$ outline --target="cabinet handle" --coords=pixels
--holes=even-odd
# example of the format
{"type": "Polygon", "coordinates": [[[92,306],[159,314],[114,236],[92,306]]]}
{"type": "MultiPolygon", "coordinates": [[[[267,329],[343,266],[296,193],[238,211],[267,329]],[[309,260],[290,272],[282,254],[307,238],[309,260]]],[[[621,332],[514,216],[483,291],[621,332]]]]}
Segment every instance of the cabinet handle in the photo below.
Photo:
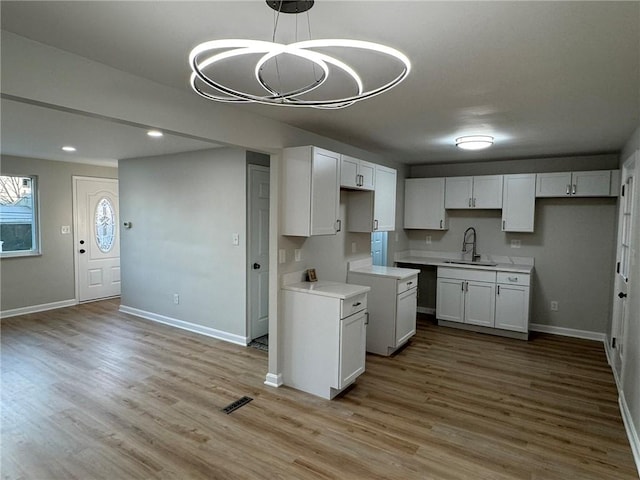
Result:
{"type": "Polygon", "coordinates": [[[341,230],[341,220],[339,219],[336,221],[337,225],[336,232],[340,232],[341,230]]]}
{"type": "Polygon", "coordinates": [[[571,185],[569,184],[567,184],[566,189],[566,195],[570,195],[570,191],[571,185]]]}
{"type": "Polygon", "coordinates": [[[365,325],[368,325],[369,323],[369,312],[366,312],[365,315],[366,320],[365,321],[365,325]]]}
{"type": "Polygon", "coordinates": [[[468,292],[468,288],[469,282],[465,282],[465,291],[468,292]]]}
{"type": "Polygon", "coordinates": [[[465,292],[464,291],[464,282],[465,284],[464,280],[462,283],[461,281],[461,291],[465,292]]]}
{"type": "Polygon", "coordinates": [[[572,195],[575,195],[577,193],[577,189],[576,184],[573,184],[572,187],[572,195]]]}
{"type": "Polygon", "coordinates": [[[499,296],[500,292],[500,285],[497,285],[497,293],[499,296]]]}
{"type": "Polygon", "coordinates": [[[361,305],[362,304],[361,302],[357,302],[351,305],[354,307],[356,307],[361,305]]]}
{"type": "Polygon", "coordinates": [[[471,207],[472,207],[472,200],[473,199],[469,198],[468,206],[471,207]]]}
{"type": "Polygon", "coordinates": [[[508,280],[513,282],[517,282],[518,281],[518,277],[508,277],[508,280]]]}
{"type": "Polygon", "coordinates": [[[443,221],[441,218],[440,223],[440,229],[444,228],[443,227],[443,221]]]}
{"type": "Polygon", "coordinates": [[[473,200],[472,204],[474,205],[472,205],[475,209],[476,205],[476,199],[474,196],[473,200]]]}
{"type": "Polygon", "coordinates": [[[409,282],[407,282],[407,286],[411,285],[414,283],[411,281],[409,282]]]}
{"type": "Polygon", "coordinates": [[[374,221],[374,230],[378,230],[378,221],[376,218],[374,221]]]}
{"type": "Polygon", "coordinates": [[[503,220],[502,223],[502,230],[504,231],[506,228],[506,220],[503,220]]]}

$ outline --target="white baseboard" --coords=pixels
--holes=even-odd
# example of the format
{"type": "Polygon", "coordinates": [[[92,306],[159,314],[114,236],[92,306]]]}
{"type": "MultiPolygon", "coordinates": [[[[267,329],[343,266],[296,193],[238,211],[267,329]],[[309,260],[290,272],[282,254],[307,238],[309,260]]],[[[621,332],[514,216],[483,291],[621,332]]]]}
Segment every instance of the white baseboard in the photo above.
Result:
{"type": "Polygon", "coordinates": [[[67,300],[25,307],[1,311],[0,312],[0,318],[5,318],[51,310],[73,306],[77,305],[78,303],[76,299],[67,300]]]}
{"type": "Polygon", "coordinates": [[[244,346],[248,345],[249,341],[248,337],[237,335],[181,320],[123,305],[118,309],[122,312],[143,318],[149,320],[179,328],[185,330],[244,346]]]}
{"type": "Polygon", "coordinates": [[[283,385],[283,383],[282,374],[278,374],[268,373],[265,380],[264,384],[273,387],[278,387],[282,385],[283,385]]]}
{"type": "Polygon", "coordinates": [[[435,315],[436,311],[435,308],[426,307],[422,307],[418,306],[417,308],[417,312],[420,313],[432,315],[435,315]]]}
{"type": "Polygon", "coordinates": [[[606,338],[606,334],[604,333],[581,330],[546,325],[538,324],[529,324],[529,330],[532,331],[554,334],[564,336],[599,341],[604,342],[606,338]]]}
{"type": "Polygon", "coordinates": [[[637,431],[623,393],[623,392],[619,390],[619,403],[624,425],[627,433],[639,476],[640,476],[640,438],[637,431]]]}

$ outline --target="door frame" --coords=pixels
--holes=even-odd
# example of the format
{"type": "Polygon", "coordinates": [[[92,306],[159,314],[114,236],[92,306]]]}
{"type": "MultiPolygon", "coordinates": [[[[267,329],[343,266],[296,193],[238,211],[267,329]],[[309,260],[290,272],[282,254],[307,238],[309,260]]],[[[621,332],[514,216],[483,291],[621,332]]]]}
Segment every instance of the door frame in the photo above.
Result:
{"type": "MultiPolygon", "coordinates": [[[[80,304],[80,277],[79,252],[77,246],[79,243],[78,229],[79,221],[77,200],[78,202],[77,184],[78,180],[86,180],[91,181],[95,180],[104,181],[112,181],[119,185],[119,178],[86,176],[72,175],[72,194],[73,240],[73,251],[74,273],[75,295],[75,302],[80,304]]],[[[118,219],[120,219],[120,210],[118,206],[118,219]]]]}
{"type": "MultiPolygon", "coordinates": [[[[252,222],[251,197],[252,193],[251,188],[251,176],[253,171],[261,171],[269,174],[271,185],[271,167],[257,164],[247,164],[247,242],[246,267],[247,289],[246,295],[247,301],[247,315],[246,319],[247,329],[247,337],[248,341],[253,340],[253,329],[252,318],[253,310],[251,290],[253,288],[252,275],[252,262],[250,253],[252,252],[252,222]]],[[[270,185],[269,200],[269,211],[271,216],[271,205],[273,201],[271,193],[271,187],[270,185]]],[[[269,246],[269,267],[271,272],[270,256],[271,250],[271,246],[269,246]]],[[[271,245],[271,231],[267,232],[271,245]]],[[[271,316],[271,310],[268,305],[269,318],[271,316]]],[[[268,332],[270,329],[270,320],[268,320],[268,332]]],[[[268,294],[268,296],[269,305],[271,302],[268,294]]],[[[271,218],[268,224],[271,225],[271,218]]]]}

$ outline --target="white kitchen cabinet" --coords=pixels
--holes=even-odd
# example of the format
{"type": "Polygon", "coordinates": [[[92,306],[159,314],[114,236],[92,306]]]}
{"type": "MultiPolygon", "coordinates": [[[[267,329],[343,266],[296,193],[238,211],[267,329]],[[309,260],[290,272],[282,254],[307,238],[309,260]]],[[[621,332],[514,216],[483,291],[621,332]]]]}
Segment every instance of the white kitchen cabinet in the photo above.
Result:
{"type": "Polygon", "coordinates": [[[347,231],[354,232],[395,231],[396,184],[396,170],[376,165],[375,182],[375,188],[374,192],[366,191],[355,191],[347,192],[347,231]]]}
{"type": "Polygon", "coordinates": [[[367,293],[370,287],[332,282],[321,281],[312,283],[306,282],[283,286],[283,384],[330,400],[355,381],[365,370],[366,349],[367,293]]]}
{"type": "Polygon", "coordinates": [[[496,272],[458,268],[438,267],[437,280],[436,318],[448,321],[488,327],[494,327],[495,308],[496,272]]]}
{"type": "Polygon", "coordinates": [[[502,196],[503,180],[502,175],[486,175],[482,176],[446,177],[445,181],[445,208],[450,209],[502,209],[502,196]]]}
{"type": "Polygon", "coordinates": [[[445,207],[445,178],[414,178],[405,180],[405,196],[404,229],[423,229],[444,230],[448,230],[448,216],[445,207]]]}
{"type": "Polygon", "coordinates": [[[495,316],[495,328],[527,333],[530,314],[530,274],[498,272],[497,276],[495,316]]]}
{"type": "Polygon", "coordinates": [[[534,232],[534,227],[535,206],[536,188],[536,174],[511,174],[503,176],[503,195],[502,218],[502,231],[509,232],[534,232]]]}
{"type": "Polygon", "coordinates": [[[369,162],[345,155],[341,155],[340,186],[344,188],[367,190],[374,190],[375,184],[375,164],[369,162]]]}
{"type": "Polygon", "coordinates": [[[287,235],[308,237],[315,235],[335,235],[340,228],[339,215],[339,188],[340,154],[311,146],[304,146],[284,149],[282,167],[282,186],[283,204],[282,235],[287,235]]]}
{"type": "Polygon", "coordinates": [[[387,356],[392,354],[405,344],[416,332],[417,288],[419,270],[380,266],[371,266],[370,264],[366,267],[347,271],[347,282],[351,284],[364,285],[371,288],[368,297],[369,323],[367,327],[367,334],[366,351],[387,356]]]}
{"type": "Polygon", "coordinates": [[[611,170],[600,170],[598,171],[560,172],[538,173],[537,178],[536,197],[595,197],[610,196],[611,192],[611,170]]]}

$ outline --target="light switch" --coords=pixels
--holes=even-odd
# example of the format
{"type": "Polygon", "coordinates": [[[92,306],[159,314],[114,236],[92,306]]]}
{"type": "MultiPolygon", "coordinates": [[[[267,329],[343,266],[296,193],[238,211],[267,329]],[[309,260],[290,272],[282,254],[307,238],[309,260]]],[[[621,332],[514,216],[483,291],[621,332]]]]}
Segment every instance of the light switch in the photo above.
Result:
{"type": "Polygon", "coordinates": [[[286,262],[286,250],[284,249],[279,249],[279,263],[281,264],[286,262]]]}
{"type": "Polygon", "coordinates": [[[511,248],[521,248],[521,240],[512,239],[510,244],[511,248]]]}

